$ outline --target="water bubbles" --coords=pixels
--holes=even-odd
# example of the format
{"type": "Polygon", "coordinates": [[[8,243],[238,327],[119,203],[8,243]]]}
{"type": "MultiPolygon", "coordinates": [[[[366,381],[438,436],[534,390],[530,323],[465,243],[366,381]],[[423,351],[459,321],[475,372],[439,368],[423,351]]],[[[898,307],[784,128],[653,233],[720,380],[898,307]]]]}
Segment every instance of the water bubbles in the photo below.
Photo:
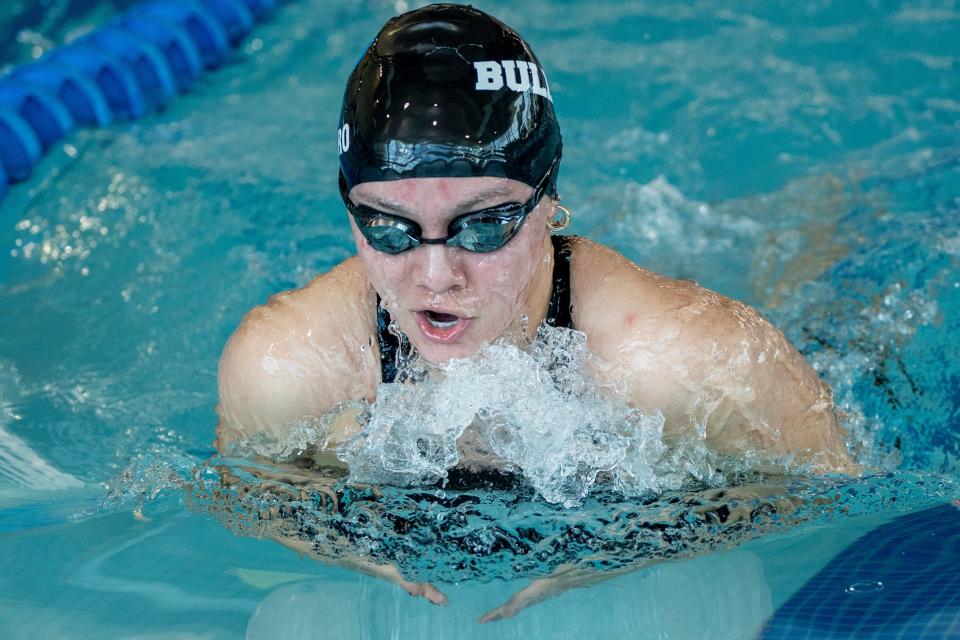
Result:
{"type": "Polygon", "coordinates": [[[845,588],[845,592],[849,594],[857,594],[855,595],[875,593],[883,590],[884,586],[883,581],[863,581],[854,583],[845,588]]]}
{"type": "MultiPolygon", "coordinates": [[[[663,418],[661,414],[645,415],[598,388],[583,371],[589,357],[583,332],[542,327],[528,352],[504,342],[490,345],[473,358],[454,360],[442,369],[416,371],[412,376],[419,383],[381,385],[364,430],[338,448],[338,457],[349,465],[351,482],[388,483],[402,486],[437,482],[447,477],[448,470],[459,465],[471,468],[495,467],[517,471],[548,502],[570,506],[578,505],[599,482],[630,496],[680,486],[689,477],[712,478],[712,466],[707,448],[689,447],[682,456],[668,449],[662,440],[663,418]]],[[[424,363],[413,359],[406,367],[425,367],[424,363]]]]}
{"type": "Polygon", "coordinates": [[[939,248],[946,253],[955,256],[960,256],[960,235],[954,235],[956,236],[941,239],[939,248]]]}

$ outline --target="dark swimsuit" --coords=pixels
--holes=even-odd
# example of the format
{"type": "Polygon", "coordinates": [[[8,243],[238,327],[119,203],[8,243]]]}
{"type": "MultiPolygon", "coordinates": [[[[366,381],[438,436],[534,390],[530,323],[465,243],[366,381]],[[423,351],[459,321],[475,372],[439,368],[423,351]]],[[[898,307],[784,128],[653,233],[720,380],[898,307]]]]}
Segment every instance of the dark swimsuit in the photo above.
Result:
{"type": "MultiPolygon", "coordinates": [[[[571,312],[570,262],[572,249],[570,236],[551,236],[554,250],[553,283],[545,323],[553,327],[573,328],[571,312]]],[[[380,298],[378,294],[377,299],[377,329],[380,352],[382,383],[393,383],[397,376],[397,353],[405,356],[410,353],[409,339],[397,330],[390,331],[391,318],[387,310],[380,305],[380,298]]]]}

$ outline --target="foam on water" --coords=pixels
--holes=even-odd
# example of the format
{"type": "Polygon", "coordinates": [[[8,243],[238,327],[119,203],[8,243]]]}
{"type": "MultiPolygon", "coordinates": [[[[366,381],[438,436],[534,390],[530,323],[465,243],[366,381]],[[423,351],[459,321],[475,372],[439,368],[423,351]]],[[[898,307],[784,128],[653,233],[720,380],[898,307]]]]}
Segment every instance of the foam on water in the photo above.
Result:
{"type": "Polygon", "coordinates": [[[595,225],[597,237],[606,244],[627,248],[627,256],[645,264],[656,264],[657,271],[679,278],[697,278],[701,275],[698,265],[708,262],[724,262],[725,270],[711,275],[710,287],[720,291],[736,291],[749,279],[754,245],[763,235],[764,225],[732,207],[715,207],[688,197],[664,176],[660,175],[645,184],[628,181],[600,189],[594,199],[577,210],[595,225]]]}
{"type": "Polygon", "coordinates": [[[340,411],[360,409],[361,431],[338,447],[335,455],[348,466],[352,483],[383,483],[401,486],[427,485],[442,481],[454,466],[475,470],[494,468],[519,475],[549,502],[574,507],[599,483],[628,497],[682,487],[686,481],[722,482],[721,459],[706,446],[704,430],[696,430],[691,437],[664,442],[662,414],[646,414],[625,404],[612,390],[598,386],[588,374],[593,360],[586,346],[586,335],[579,331],[543,326],[528,350],[501,341],[487,346],[476,357],[454,360],[442,367],[430,366],[415,356],[401,363],[401,372],[416,384],[381,384],[373,406],[348,405],[314,423],[297,425],[278,438],[259,437],[238,443],[231,452],[237,455],[257,454],[275,460],[290,460],[307,451],[328,446],[332,422],[340,411]]]}
{"type": "Polygon", "coordinates": [[[499,459],[505,469],[518,471],[548,501],[574,506],[591,490],[601,473],[611,476],[614,485],[630,495],[680,484],[684,471],[656,470],[666,450],[661,437],[663,422],[661,415],[646,416],[604,396],[589,384],[582,370],[587,356],[585,335],[577,331],[544,328],[529,353],[509,344],[493,344],[477,357],[453,361],[437,379],[428,379],[414,386],[383,385],[369,421],[360,435],[343,445],[337,454],[350,466],[352,479],[365,482],[424,483],[445,477],[446,470],[462,462],[458,443],[469,427],[473,456],[499,459]]]}

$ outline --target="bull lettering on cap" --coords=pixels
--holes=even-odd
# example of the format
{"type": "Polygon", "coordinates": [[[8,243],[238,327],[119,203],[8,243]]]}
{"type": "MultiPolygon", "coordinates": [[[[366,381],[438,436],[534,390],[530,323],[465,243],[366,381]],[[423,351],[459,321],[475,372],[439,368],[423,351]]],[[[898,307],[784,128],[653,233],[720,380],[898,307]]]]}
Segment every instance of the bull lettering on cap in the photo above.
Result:
{"type": "Polygon", "coordinates": [[[552,102],[552,97],[550,93],[545,74],[538,66],[530,62],[518,60],[505,60],[501,61],[479,61],[473,63],[477,73],[476,89],[492,91],[500,90],[505,86],[511,90],[521,93],[531,89],[535,94],[543,96],[552,102]]]}

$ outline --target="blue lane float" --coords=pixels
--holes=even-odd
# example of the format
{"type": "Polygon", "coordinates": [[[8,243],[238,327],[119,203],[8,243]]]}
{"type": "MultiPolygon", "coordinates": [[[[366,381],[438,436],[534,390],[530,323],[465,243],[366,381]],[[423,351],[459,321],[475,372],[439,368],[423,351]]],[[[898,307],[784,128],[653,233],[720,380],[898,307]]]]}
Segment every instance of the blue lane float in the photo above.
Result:
{"type": "Polygon", "coordinates": [[[166,58],[179,92],[186,92],[191,84],[202,76],[204,70],[200,52],[193,40],[186,31],[179,27],[154,21],[139,15],[125,15],[114,23],[129,33],[151,43],[159,49],[166,58]]]}
{"type": "Polygon", "coordinates": [[[75,122],[69,111],[54,94],[42,87],[35,87],[19,81],[13,80],[0,84],[0,105],[14,111],[32,128],[40,142],[44,152],[69,133],[75,128],[75,122]]]}
{"type": "Polygon", "coordinates": [[[241,0],[250,10],[256,19],[261,21],[266,19],[276,7],[276,0],[241,0]]]}
{"type": "Polygon", "coordinates": [[[94,32],[81,40],[95,48],[113,55],[124,63],[131,69],[143,95],[154,109],[160,109],[170,102],[177,92],[170,67],[166,59],[157,47],[132,35],[117,27],[110,26],[94,32]]]}
{"type": "Polygon", "coordinates": [[[75,42],[52,52],[46,59],[73,72],[90,78],[103,94],[114,117],[118,119],[138,119],[147,113],[148,104],[132,69],[120,59],[87,43],[75,42]]]}
{"type": "Polygon", "coordinates": [[[253,27],[255,19],[250,9],[240,0],[201,0],[203,5],[218,19],[224,27],[225,32],[231,45],[235,46],[249,34],[253,27]]]}
{"type": "Polygon", "coordinates": [[[37,135],[29,124],[14,110],[4,107],[0,107],[0,160],[4,168],[4,172],[10,181],[20,181],[25,180],[30,176],[33,167],[39,160],[42,154],[42,145],[37,135]]]}
{"type": "Polygon", "coordinates": [[[16,67],[0,79],[0,200],[7,193],[9,184],[27,179],[43,154],[79,126],[105,126],[116,120],[133,120],[163,108],[179,93],[185,92],[206,70],[218,68],[226,62],[231,50],[248,36],[257,22],[267,19],[276,8],[277,0],[146,0],[76,41],[52,51],[38,61],[16,67]]]}
{"type": "Polygon", "coordinates": [[[105,126],[114,121],[110,109],[103,94],[87,76],[74,72],[53,63],[44,61],[34,64],[22,66],[12,72],[8,78],[33,86],[45,88],[56,96],[70,112],[77,124],[81,126],[105,126]]]}
{"type": "Polygon", "coordinates": [[[133,9],[133,13],[162,23],[170,27],[182,28],[191,36],[198,48],[205,68],[214,70],[224,63],[231,47],[225,28],[212,13],[198,3],[179,0],[152,0],[133,9]]]}

